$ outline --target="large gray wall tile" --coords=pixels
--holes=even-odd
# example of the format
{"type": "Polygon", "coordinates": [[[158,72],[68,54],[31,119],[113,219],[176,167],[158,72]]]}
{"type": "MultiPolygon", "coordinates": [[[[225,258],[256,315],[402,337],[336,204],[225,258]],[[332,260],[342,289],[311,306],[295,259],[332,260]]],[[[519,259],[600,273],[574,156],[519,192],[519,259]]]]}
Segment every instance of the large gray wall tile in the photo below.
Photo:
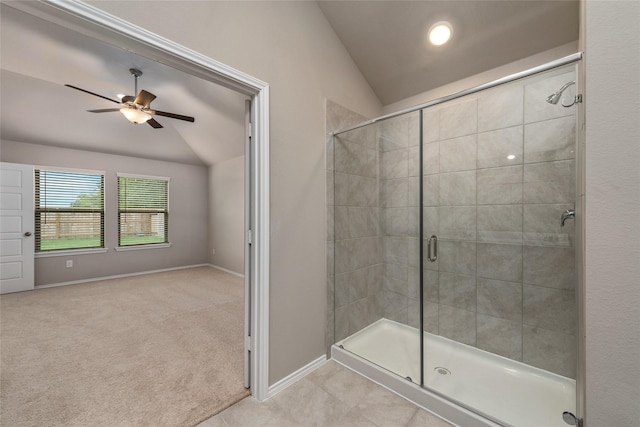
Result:
{"type": "Polygon", "coordinates": [[[423,310],[423,330],[430,333],[437,334],[439,333],[439,309],[440,305],[435,303],[425,302],[423,310]]]}
{"type": "Polygon", "coordinates": [[[334,188],[334,205],[347,205],[349,200],[348,193],[348,185],[349,175],[345,173],[334,172],[333,182],[334,188]]]}
{"type": "Polygon", "coordinates": [[[548,161],[574,159],[575,157],[575,123],[576,121],[574,116],[570,116],[533,123],[526,125],[524,133],[524,163],[544,162],[548,161]]]}
{"type": "Polygon", "coordinates": [[[487,205],[477,207],[477,226],[478,240],[486,241],[520,243],[522,242],[522,232],[523,210],[522,205],[487,205]]]}
{"type": "Polygon", "coordinates": [[[443,141],[440,142],[440,172],[451,172],[471,170],[475,170],[476,166],[477,150],[477,136],[474,134],[443,141]]]}
{"type": "Polygon", "coordinates": [[[402,237],[384,236],[384,258],[385,262],[397,263],[402,264],[407,264],[408,244],[407,237],[402,237]]]}
{"type": "Polygon", "coordinates": [[[362,174],[364,166],[367,161],[367,149],[360,145],[352,142],[338,135],[335,140],[335,145],[334,149],[335,153],[334,160],[334,167],[337,172],[356,174],[362,174]]]}
{"type": "MultiPolygon", "coordinates": [[[[407,315],[408,299],[406,295],[401,294],[389,291],[384,291],[382,295],[382,300],[383,304],[382,306],[384,317],[391,319],[395,318],[399,315],[407,315]]],[[[405,319],[402,323],[406,324],[407,320],[405,319]]]]}
{"type": "Polygon", "coordinates": [[[440,201],[440,205],[474,205],[476,202],[476,171],[467,171],[463,172],[444,173],[440,175],[440,186],[439,190],[440,201]]]}
{"type": "Polygon", "coordinates": [[[408,180],[404,178],[398,179],[386,179],[381,181],[382,186],[380,206],[387,207],[403,207],[408,205],[408,180]]]}
{"type": "Polygon", "coordinates": [[[440,139],[447,139],[472,134],[477,132],[477,99],[471,99],[454,103],[454,104],[445,106],[440,109],[440,139]]]}
{"type": "Polygon", "coordinates": [[[575,334],[577,320],[575,292],[559,290],[536,286],[524,285],[523,300],[523,323],[530,326],[540,327],[548,330],[566,333],[567,334],[575,334]]]}
{"type": "Polygon", "coordinates": [[[523,195],[523,199],[524,203],[552,203],[575,202],[575,187],[574,164],[573,160],[567,161],[557,161],[544,163],[528,164],[524,164],[523,195]]]}
{"type": "Polygon", "coordinates": [[[349,316],[349,333],[350,335],[355,333],[367,326],[369,323],[368,306],[368,302],[366,298],[364,298],[350,304],[348,316],[349,316]]]}
{"type": "Polygon", "coordinates": [[[438,250],[439,270],[442,272],[448,272],[466,275],[476,275],[476,243],[465,241],[451,241],[443,240],[438,242],[438,250]]]}
{"type": "Polygon", "coordinates": [[[451,273],[441,272],[439,275],[439,303],[453,307],[463,309],[469,311],[476,311],[476,280],[475,276],[467,276],[451,273]]]}
{"type": "Polygon", "coordinates": [[[518,361],[522,360],[522,326],[520,323],[479,314],[477,316],[477,347],[484,350],[518,361]]]}
{"type": "Polygon", "coordinates": [[[476,344],[476,313],[451,307],[440,303],[439,308],[439,333],[443,336],[465,344],[475,346],[476,344]]]}
{"type": "Polygon", "coordinates": [[[408,208],[400,207],[402,208],[387,208],[383,209],[384,227],[384,231],[385,235],[406,235],[408,232],[408,208]]]}
{"type": "Polygon", "coordinates": [[[523,163],[523,126],[516,126],[478,134],[477,147],[477,168],[483,168],[518,165],[523,163]]]}
{"type": "Polygon", "coordinates": [[[360,299],[365,298],[369,295],[369,289],[375,286],[375,282],[379,280],[377,276],[377,270],[376,266],[370,266],[361,269],[355,270],[349,273],[350,277],[349,282],[349,301],[353,302],[360,299]]]}
{"type": "MultiPolygon", "coordinates": [[[[476,206],[444,206],[439,209],[439,228],[437,232],[438,237],[445,239],[472,240],[476,239],[476,206]]],[[[425,212],[429,209],[435,208],[424,208],[425,212]]]]}
{"type": "Polygon", "coordinates": [[[481,278],[477,278],[477,312],[483,314],[519,323],[522,323],[522,284],[517,282],[508,282],[481,278]]]}
{"type": "Polygon", "coordinates": [[[432,207],[424,207],[423,210],[423,228],[424,236],[427,237],[434,234],[440,236],[440,212],[442,208],[432,207]]]}
{"type": "Polygon", "coordinates": [[[525,325],[523,328],[523,362],[558,374],[570,378],[575,378],[576,374],[576,340],[574,336],[525,325]]]}
{"type": "Polygon", "coordinates": [[[524,95],[522,84],[517,82],[506,86],[500,87],[483,92],[478,98],[478,131],[481,132],[489,130],[499,129],[521,124],[523,123],[524,95]]]}
{"type": "Polygon", "coordinates": [[[439,206],[440,177],[439,175],[430,175],[428,176],[424,176],[423,181],[423,206],[439,206]]]}
{"type": "Polygon", "coordinates": [[[523,248],[523,280],[525,284],[529,284],[565,290],[571,290],[575,289],[574,277],[575,259],[575,249],[570,247],[534,246],[525,245],[523,248]]]}
{"type": "Polygon", "coordinates": [[[415,111],[407,114],[408,120],[408,143],[409,147],[418,146],[420,143],[420,119],[421,111],[415,111]]]}
{"type": "Polygon", "coordinates": [[[522,246],[513,244],[477,243],[477,249],[478,277],[516,282],[522,280],[522,246]]]}
{"type": "Polygon", "coordinates": [[[355,175],[348,175],[347,182],[347,199],[346,204],[350,206],[378,206],[378,183],[377,179],[355,175]]]}
{"type": "Polygon", "coordinates": [[[428,108],[423,110],[422,109],[423,121],[423,143],[429,143],[437,141],[440,139],[439,127],[439,119],[440,113],[439,108],[428,108]]]}
{"type": "Polygon", "coordinates": [[[409,143],[408,131],[409,119],[405,114],[400,116],[382,121],[379,125],[379,130],[381,145],[381,151],[385,152],[408,147],[409,143]]]}
{"type": "Polygon", "coordinates": [[[382,163],[382,179],[397,178],[404,178],[408,177],[408,150],[406,149],[392,151],[381,153],[382,163]]]}
{"type": "Polygon", "coordinates": [[[488,169],[482,169],[477,171],[477,204],[513,204],[522,203],[523,181],[523,166],[512,166],[488,169]]]}
{"type": "Polygon", "coordinates": [[[423,146],[423,175],[430,175],[440,173],[440,144],[436,142],[434,143],[425,143],[423,146]]]}
{"type": "Polygon", "coordinates": [[[420,175],[420,170],[419,172],[420,164],[420,154],[418,146],[413,146],[408,149],[408,176],[412,177],[416,176],[416,177],[420,175]]]}

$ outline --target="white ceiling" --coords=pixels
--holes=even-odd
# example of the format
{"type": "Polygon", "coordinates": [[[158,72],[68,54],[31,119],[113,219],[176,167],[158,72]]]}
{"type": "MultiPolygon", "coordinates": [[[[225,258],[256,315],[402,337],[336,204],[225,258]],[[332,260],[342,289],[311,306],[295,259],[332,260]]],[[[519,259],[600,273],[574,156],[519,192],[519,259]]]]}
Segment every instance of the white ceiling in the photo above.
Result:
{"type": "Polygon", "coordinates": [[[247,97],[220,86],[24,13],[2,4],[0,11],[1,49],[1,69],[0,73],[1,107],[0,135],[3,140],[10,140],[192,164],[209,165],[242,155],[244,151],[244,101],[247,97]],[[111,102],[65,87],[67,83],[116,100],[118,93],[134,95],[134,80],[128,68],[137,68],[143,72],[138,86],[156,95],[151,107],[160,110],[195,117],[195,123],[157,116],[156,120],[163,125],[163,129],[154,129],[147,124],[135,125],[129,122],[118,112],[97,114],[85,110],[118,107],[111,102]]]}
{"type": "Polygon", "coordinates": [[[508,1],[462,0],[437,1],[433,0],[411,1],[388,0],[384,1],[335,1],[319,0],[318,4],[342,42],[380,100],[385,105],[497,67],[578,40],[579,4],[578,0],[538,1],[512,0],[508,1]],[[425,42],[427,30],[437,21],[449,21],[455,30],[452,40],[444,46],[434,47],[425,42]]]}

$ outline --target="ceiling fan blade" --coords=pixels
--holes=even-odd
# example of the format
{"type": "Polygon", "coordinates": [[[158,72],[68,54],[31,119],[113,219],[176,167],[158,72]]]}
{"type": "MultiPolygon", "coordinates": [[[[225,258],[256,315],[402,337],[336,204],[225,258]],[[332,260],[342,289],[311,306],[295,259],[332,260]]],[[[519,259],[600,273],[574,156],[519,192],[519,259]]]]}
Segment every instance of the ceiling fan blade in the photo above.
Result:
{"type": "Polygon", "coordinates": [[[120,101],[115,100],[98,94],[78,87],[67,84],[65,84],[65,86],[78,90],[82,92],[96,96],[115,103],[120,104],[120,101]]]}
{"type": "Polygon", "coordinates": [[[99,109],[87,110],[87,112],[96,113],[115,112],[119,111],[121,109],[115,108],[111,108],[113,109],[99,109]]]}
{"type": "Polygon", "coordinates": [[[153,94],[144,90],[141,90],[137,96],[134,101],[135,104],[143,106],[145,108],[149,108],[150,103],[157,97],[153,94]]]}
{"type": "Polygon", "coordinates": [[[158,122],[155,119],[151,118],[145,123],[147,123],[155,129],[162,128],[164,127],[158,122]]]}
{"type": "Polygon", "coordinates": [[[195,122],[195,118],[193,117],[176,114],[157,110],[153,110],[153,112],[151,113],[161,116],[177,119],[191,122],[195,122]]]}

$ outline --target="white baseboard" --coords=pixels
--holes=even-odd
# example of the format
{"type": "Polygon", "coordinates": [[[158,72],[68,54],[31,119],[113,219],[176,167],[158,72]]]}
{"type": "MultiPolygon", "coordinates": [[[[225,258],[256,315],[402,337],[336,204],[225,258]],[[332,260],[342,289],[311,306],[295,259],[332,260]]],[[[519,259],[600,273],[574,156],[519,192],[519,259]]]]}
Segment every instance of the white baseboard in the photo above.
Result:
{"type": "Polygon", "coordinates": [[[209,267],[215,268],[228,273],[239,277],[244,278],[244,274],[237,273],[237,272],[212,264],[208,264],[209,267]]]}
{"type": "Polygon", "coordinates": [[[175,267],[131,273],[116,275],[99,277],[95,278],[90,278],[79,280],[40,285],[36,285],[34,289],[41,289],[53,287],[71,285],[106,280],[129,277],[148,274],[172,271],[177,270],[193,268],[200,267],[207,267],[212,266],[209,264],[198,264],[194,265],[175,267]]]}
{"type": "Polygon", "coordinates": [[[268,394],[267,398],[271,398],[286,388],[315,370],[320,367],[328,361],[326,355],[323,355],[306,365],[284,378],[269,387],[268,394]]]}

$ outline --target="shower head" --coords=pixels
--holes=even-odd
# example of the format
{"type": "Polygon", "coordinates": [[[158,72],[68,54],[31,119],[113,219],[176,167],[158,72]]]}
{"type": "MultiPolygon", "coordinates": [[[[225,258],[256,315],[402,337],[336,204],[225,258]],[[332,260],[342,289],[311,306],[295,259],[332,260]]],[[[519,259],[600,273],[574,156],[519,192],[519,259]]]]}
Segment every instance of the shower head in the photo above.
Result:
{"type": "Polygon", "coordinates": [[[576,83],[574,82],[576,81],[571,81],[562,86],[559,90],[546,98],[546,102],[550,103],[551,104],[557,104],[561,97],[563,92],[570,86],[576,83]]]}

